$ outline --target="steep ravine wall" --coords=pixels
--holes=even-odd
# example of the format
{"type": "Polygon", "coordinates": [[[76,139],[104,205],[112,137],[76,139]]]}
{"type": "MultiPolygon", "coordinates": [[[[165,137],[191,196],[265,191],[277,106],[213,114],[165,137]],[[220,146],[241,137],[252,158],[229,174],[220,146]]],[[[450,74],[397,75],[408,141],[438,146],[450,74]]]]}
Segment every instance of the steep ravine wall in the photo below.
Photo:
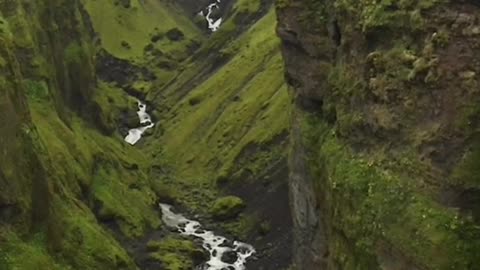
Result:
{"type": "Polygon", "coordinates": [[[296,240],[296,265],[301,269],[479,269],[480,226],[479,141],[479,120],[480,97],[478,81],[480,69],[478,50],[480,43],[480,9],[475,1],[446,1],[441,0],[415,1],[277,0],[278,26],[286,68],[286,78],[295,97],[296,110],[293,114],[293,137],[290,181],[296,240]]]}
{"type": "MultiPolygon", "coordinates": [[[[0,7],[2,15],[2,143],[3,154],[2,159],[2,212],[7,223],[13,220],[26,222],[24,229],[29,229],[30,217],[41,216],[43,220],[48,218],[51,191],[52,186],[48,184],[45,170],[36,151],[44,147],[37,141],[38,134],[31,118],[28,98],[37,99],[43,98],[53,100],[49,105],[68,123],[67,109],[80,111],[82,105],[86,107],[91,95],[93,79],[91,65],[76,62],[72,59],[66,59],[65,55],[67,46],[78,46],[78,54],[92,55],[87,48],[81,48],[82,42],[89,43],[89,35],[83,24],[84,22],[82,15],[70,16],[72,12],[78,11],[77,2],[59,4],[58,8],[49,2],[30,3],[19,1],[3,2],[0,7]],[[67,24],[80,24],[76,29],[65,29],[65,33],[72,31],[71,35],[61,35],[54,27],[59,19],[55,16],[62,11],[70,14],[62,18],[67,24]],[[83,104],[73,108],[73,98],[79,98],[83,104]],[[82,81],[76,81],[77,75],[81,78],[83,73],[85,76],[82,81]],[[83,31],[83,36],[73,31],[83,31]],[[41,29],[39,25],[46,25],[45,29],[41,29]]],[[[88,61],[90,57],[85,57],[83,61],[88,61]]]]}
{"type": "Polygon", "coordinates": [[[145,230],[159,226],[160,220],[153,207],[156,197],[151,189],[145,174],[145,158],[139,151],[126,147],[118,136],[107,137],[103,135],[104,119],[100,117],[98,101],[108,99],[110,103],[101,109],[107,111],[111,108],[134,108],[134,104],[119,90],[103,84],[97,84],[95,76],[95,52],[92,29],[88,16],[79,1],[25,1],[16,0],[0,2],[1,21],[0,46],[1,61],[0,108],[0,269],[137,269],[133,260],[114,238],[105,225],[110,224],[123,234],[131,237],[141,235],[145,230]]]}

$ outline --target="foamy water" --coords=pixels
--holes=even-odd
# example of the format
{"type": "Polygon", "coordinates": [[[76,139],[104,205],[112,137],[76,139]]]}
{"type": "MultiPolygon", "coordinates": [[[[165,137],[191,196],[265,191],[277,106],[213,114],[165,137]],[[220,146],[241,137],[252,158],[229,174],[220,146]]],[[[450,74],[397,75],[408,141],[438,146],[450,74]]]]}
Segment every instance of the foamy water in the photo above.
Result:
{"type": "Polygon", "coordinates": [[[217,9],[219,8],[220,0],[217,0],[213,3],[209,4],[209,5],[207,8],[207,14],[204,14],[204,13],[203,9],[200,13],[201,16],[205,17],[205,18],[208,23],[208,28],[213,32],[217,31],[219,28],[223,20],[222,18],[215,20],[212,18],[211,17],[212,11],[213,13],[213,9],[217,9]]]}
{"type": "Polygon", "coordinates": [[[151,119],[150,115],[146,112],[147,107],[146,104],[145,104],[140,101],[138,101],[138,109],[137,114],[139,118],[139,121],[141,126],[137,128],[131,129],[130,129],[128,134],[125,138],[124,140],[128,143],[132,145],[135,145],[141,138],[143,133],[148,129],[154,127],[154,124],[151,119]]]}
{"type": "Polygon", "coordinates": [[[231,242],[225,237],[216,235],[211,231],[204,230],[199,222],[185,218],[183,215],[175,213],[171,210],[172,206],[165,204],[160,204],[162,212],[162,218],[166,225],[170,227],[177,228],[178,232],[183,235],[192,236],[202,239],[203,241],[202,247],[209,252],[210,256],[209,260],[195,269],[198,270],[222,270],[226,269],[231,270],[246,270],[245,266],[247,259],[255,253],[255,249],[251,245],[237,241],[231,242]],[[230,263],[222,261],[222,256],[228,252],[236,252],[236,262],[230,263]]]}

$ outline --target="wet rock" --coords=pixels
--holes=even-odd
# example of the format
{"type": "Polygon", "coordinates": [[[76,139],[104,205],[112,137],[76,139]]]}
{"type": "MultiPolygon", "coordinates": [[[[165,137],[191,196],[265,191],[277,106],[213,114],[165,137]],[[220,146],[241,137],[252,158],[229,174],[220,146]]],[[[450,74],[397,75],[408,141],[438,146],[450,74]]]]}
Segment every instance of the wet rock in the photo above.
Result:
{"type": "Polygon", "coordinates": [[[96,67],[97,75],[101,80],[114,83],[118,86],[122,87],[127,92],[132,89],[131,85],[136,81],[142,80],[151,81],[156,79],[156,76],[151,71],[144,67],[137,66],[126,60],[118,58],[109,53],[103,49],[98,52],[97,56],[96,67]]]}
{"type": "Polygon", "coordinates": [[[223,243],[218,246],[222,247],[226,247],[234,249],[232,248],[234,248],[234,244],[232,240],[225,239],[223,243]]]}
{"type": "MultiPolygon", "coordinates": [[[[210,15],[210,18],[214,20],[215,21],[221,18],[223,14],[222,15],[222,10],[219,8],[212,8],[212,11],[210,15]]],[[[209,13],[208,12],[208,10],[204,10],[205,14],[209,13]]]]}
{"type": "Polygon", "coordinates": [[[234,251],[228,251],[222,254],[221,260],[226,263],[232,264],[237,261],[238,257],[237,253],[234,251]]]}
{"type": "Polygon", "coordinates": [[[152,128],[150,128],[146,130],[145,131],[142,135],[142,137],[148,137],[154,135],[154,129],[152,128]]]}
{"type": "Polygon", "coordinates": [[[250,251],[248,247],[244,246],[241,246],[237,248],[237,252],[241,253],[242,254],[246,254],[250,251]]]}
{"type": "Polygon", "coordinates": [[[136,128],[140,125],[138,117],[136,113],[134,112],[130,112],[122,115],[120,121],[122,126],[129,128],[127,129],[136,128]]]}
{"type": "Polygon", "coordinates": [[[196,229],[195,232],[197,234],[204,234],[205,232],[205,230],[201,229],[196,229]]]}

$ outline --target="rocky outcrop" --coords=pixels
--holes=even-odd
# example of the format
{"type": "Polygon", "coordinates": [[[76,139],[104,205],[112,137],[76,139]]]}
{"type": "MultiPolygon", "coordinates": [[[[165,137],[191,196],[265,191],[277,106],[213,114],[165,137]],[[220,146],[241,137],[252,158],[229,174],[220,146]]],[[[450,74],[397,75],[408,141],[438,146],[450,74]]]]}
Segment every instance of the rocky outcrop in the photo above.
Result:
{"type": "Polygon", "coordinates": [[[291,160],[292,174],[290,181],[297,240],[296,258],[298,269],[478,269],[477,261],[480,235],[477,203],[480,188],[478,180],[479,107],[480,97],[478,90],[479,58],[475,53],[480,43],[479,7],[472,1],[415,1],[399,2],[286,0],[277,2],[279,22],[278,33],[282,40],[282,48],[286,66],[286,78],[294,92],[296,103],[294,134],[298,134],[293,145],[291,160]]]}

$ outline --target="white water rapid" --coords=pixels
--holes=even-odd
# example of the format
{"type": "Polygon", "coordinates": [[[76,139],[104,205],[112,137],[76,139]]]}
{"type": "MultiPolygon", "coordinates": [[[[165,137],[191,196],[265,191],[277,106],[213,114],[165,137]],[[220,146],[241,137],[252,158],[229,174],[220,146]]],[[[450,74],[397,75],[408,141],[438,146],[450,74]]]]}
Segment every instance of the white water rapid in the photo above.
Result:
{"type": "Polygon", "coordinates": [[[128,134],[125,138],[126,142],[132,145],[134,145],[141,139],[142,135],[147,129],[151,128],[155,125],[154,124],[151,120],[151,119],[150,115],[146,112],[146,104],[145,104],[140,101],[138,101],[138,108],[137,115],[138,115],[141,126],[137,128],[131,129],[129,130],[128,134]]]}
{"type": "Polygon", "coordinates": [[[218,4],[220,3],[220,0],[215,0],[215,2],[210,4],[207,9],[208,9],[207,15],[206,13],[205,15],[203,9],[200,13],[201,16],[205,17],[205,18],[208,23],[208,28],[213,32],[217,31],[219,28],[221,24],[223,19],[221,18],[214,20],[211,16],[212,13],[214,8],[217,9],[219,8],[218,4]]]}
{"type": "Polygon", "coordinates": [[[184,235],[197,237],[203,240],[203,248],[210,253],[210,259],[202,265],[194,269],[199,270],[245,270],[245,264],[248,258],[255,253],[255,249],[250,245],[242,242],[234,241],[233,243],[223,236],[216,236],[213,232],[204,230],[201,228],[201,224],[197,221],[190,220],[179,214],[173,213],[170,205],[160,204],[162,212],[162,218],[166,225],[170,227],[177,228],[178,232],[184,235]],[[232,257],[237,260],[231,263],[222,261],[222,257],[229,252],[236,254],[232,257]]]}

